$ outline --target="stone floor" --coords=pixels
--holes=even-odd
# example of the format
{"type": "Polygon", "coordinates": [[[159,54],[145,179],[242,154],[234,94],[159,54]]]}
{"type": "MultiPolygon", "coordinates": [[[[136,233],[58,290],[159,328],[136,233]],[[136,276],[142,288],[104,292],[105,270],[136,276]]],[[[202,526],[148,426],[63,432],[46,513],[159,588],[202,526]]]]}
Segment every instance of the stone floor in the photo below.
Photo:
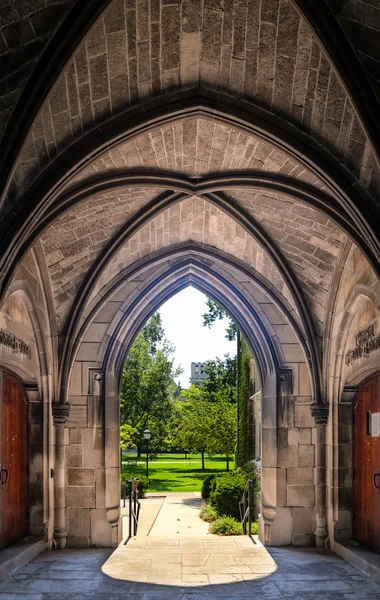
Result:
{"type": "Polygon", "coordinates": [[[239,600],[276,598],[282,600],[380,600],[380,586],[335,555],[314,549],[275,548],[267,550],[257,539],[240,536],[226,538],[208,535],[193,522],[194,538],[177,526],[189,510],[194,517],[194,506],[199,503],[183,498],[182,507],[178,497],[161,505],[169,509],[156,512],[153,525],[144,529],[145,533],[120,545],[115,551],[103,549],[77,550],[68,549],[56,552],[45,552],[0,584],[0,600],[210,600],[228,598],[239,600]],[[170,534],[162,536],[165,525],[170,534]]]}

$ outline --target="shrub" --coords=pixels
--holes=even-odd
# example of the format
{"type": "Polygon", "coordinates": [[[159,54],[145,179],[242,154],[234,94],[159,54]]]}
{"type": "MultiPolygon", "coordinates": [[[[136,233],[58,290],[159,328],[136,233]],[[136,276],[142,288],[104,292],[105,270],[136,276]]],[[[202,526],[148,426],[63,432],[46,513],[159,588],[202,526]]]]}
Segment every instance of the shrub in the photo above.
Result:
{"type": "Polygon", "coordinates": [[[255,460],[251,460],[253,461],[249,461],[242,466],[242,468],[238,468],[235,470],[243,471],[247,475],[247,479],[253,480],[253,490],[256,495],[260,492],[261,472],[261,461],[255,460]]]}
{"type": "Polygon", "coordinates": [[[203,480],[201,492],[201,495],[204,500],[208,500],[210,498],[210,494],[215,488],[215,481],[217,477],[217,473],[212,473],[210,474],[205,476],[203,480]]]}
{"type": "Polygon", "coordinates": [[[238,519],[240,518],[239,505],[246,483],[246,474],[240,470],[237,470],[230,473],[226,473],[216,478],[215,483],[215,489],[210,494],[210,501],[217,511],[219,515],[224,515],[234,517],[238,519]]]}
{"type": "Polygon", "coordinates": [[[242,535],[242,527],[241,523],[234,518],[230,516],[224,516],[219,518],[211,524],[209,529],[210,533],[227,536],[232,535],[242,535]]]}
{"type": "Polygon", "coordinates": [[[256,521],[255,520],[252,524],[252,526],[251,531],[252,535],[258,535],[258,522],[256,521]]]}
{"type": "Polygon", "coordinates": [[[201,508],[200,514],[200,518],[205,521],[207,522],[211,522],[215,521],[218,517],[218,514],[216,510],[213,506],[206,504],[201,508]]]}
{"type": "MultiPolygon", "coordinates": [[[[138,488],[138,498],[144,498],[146,490],[149,488],[149,479],[145,476],[141,476],[139,477],[138,488]]],[[[131,475],[126,473],[122,473],[121,476],[121,484],[126,486],[126,496],[128,499],[129,495],[129,485],[128,481],[133,478],[133,475],[131,475]]]]}

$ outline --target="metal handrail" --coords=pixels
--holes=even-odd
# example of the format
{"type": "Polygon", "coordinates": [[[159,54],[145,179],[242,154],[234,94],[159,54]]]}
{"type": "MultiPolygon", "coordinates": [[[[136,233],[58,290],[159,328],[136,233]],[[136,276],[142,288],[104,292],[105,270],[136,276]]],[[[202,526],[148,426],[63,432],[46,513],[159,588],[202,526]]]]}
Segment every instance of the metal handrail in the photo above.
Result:
{"type": "Polygon", "coordinates": [[[132,536],[132,524],[133,526],[133,535],[136,536],[138,527],[138,522],[140,510],[140,503],[138,499],[138,486],[139,478],[134,478],[128,481],[129,485],[129,538],[133,537],[132,536]]]}
{"type": "Polygon", "coordinates": [[[243,530],[245,536],[247,533],[247,524],[248,522],[248,535],[251,536],[252,534],[252,524],[253,502],[253,480],[248,480],[240,502],[239,503],[239,508],[240,514],[243,530]]]}

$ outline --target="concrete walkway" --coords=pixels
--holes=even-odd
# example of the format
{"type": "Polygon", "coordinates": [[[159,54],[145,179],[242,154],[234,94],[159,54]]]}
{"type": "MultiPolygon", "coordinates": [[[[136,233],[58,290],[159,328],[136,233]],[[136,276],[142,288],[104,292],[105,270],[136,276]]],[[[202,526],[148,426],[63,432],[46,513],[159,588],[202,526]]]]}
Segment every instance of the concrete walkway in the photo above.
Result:
{"type": "MultiPolygon", "coordinates": [[[[218,537],[208,533],[209,524],[203,521],[199,518],[199,514],[202,503],[200,493],[195,492],[193,493],[168,493],[163,500],[161,507],[150,530],[149,537],[183,538],[212,537],[218,537]]],[[[142,531],[138,531],[138,537],[140,537],[142,531]]],[[[149,498],[144,502],[150,502],[149,498]]],[[[145,504],[143,504],[143,509],[145,508],[145,504]]]]}
{"type": "Polygon", "coordinates": [[[0,600],[216,600],[222,598],[233,598],[237,600],[259,599],[304,600],[380,600],[380,586],[333,554],[313,549],[266,549],[257,539],[240,536],[225,538],[208,534],[203,525],[195,523],[200,499],[193,495],[177,496],[144,500],[141,516],[145,513],[138,536],[123,543],[115,550],[67,550],[43,553],[26,566],[0,584],[0,600]],[[145,505],[156,508],[144,511],[145,505]],[[188,525],[185,519],[190,514],[188,525]]]}

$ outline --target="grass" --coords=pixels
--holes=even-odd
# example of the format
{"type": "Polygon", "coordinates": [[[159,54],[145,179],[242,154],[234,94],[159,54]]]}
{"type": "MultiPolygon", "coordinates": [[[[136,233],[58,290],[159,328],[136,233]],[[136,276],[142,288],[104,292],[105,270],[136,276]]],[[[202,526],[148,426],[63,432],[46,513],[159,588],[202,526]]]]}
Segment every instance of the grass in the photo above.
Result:
{"type": "MultiPolygon", "coordinates": [[[[215,472],[224,472],[226,469],[226,461],[224,456],[205,457],[205,471],[201,470],[201,455],[188,454],[186,460],[183,454],[160,454],[154,459],[149,461],[149,474],[150,484],[148,492],[186,492],[201,491],[202,482],[205,475],[215,472]]],[[[123,472],[127,473],[133,476],[137,477],[146,473],[145,466],[145,455],[139,459],[134,455],[123,455],[123,462],[128,460],[133,461],[137,461],[137,466],[133,467],[123,464],[123,472]]],[[[230,469],[234,468],[234,462],[230,460],[230,469]]]]}

